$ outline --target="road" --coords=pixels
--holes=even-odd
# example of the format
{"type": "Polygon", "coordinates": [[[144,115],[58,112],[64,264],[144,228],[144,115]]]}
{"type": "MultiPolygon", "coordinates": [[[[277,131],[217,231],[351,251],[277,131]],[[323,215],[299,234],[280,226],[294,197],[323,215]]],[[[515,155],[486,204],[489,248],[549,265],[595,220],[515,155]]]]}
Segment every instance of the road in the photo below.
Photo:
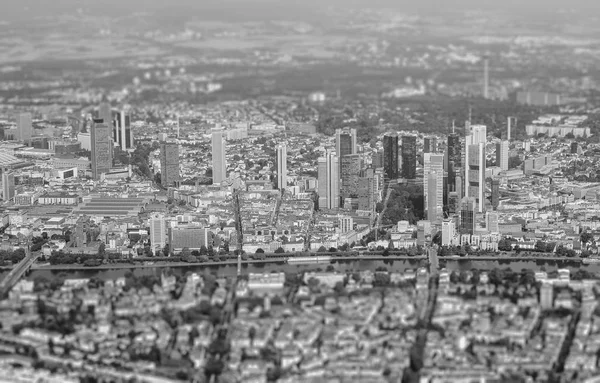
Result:
{"type": "Polygon", "coordinates": [[[27,271],[32,266],[39,256],[38,252],[35,254],[31,253],[29,249],[26,249],[26,255],[9,273],[0,283],[0,297],[4,297],[10,290],[22,277],[27,271]]]}

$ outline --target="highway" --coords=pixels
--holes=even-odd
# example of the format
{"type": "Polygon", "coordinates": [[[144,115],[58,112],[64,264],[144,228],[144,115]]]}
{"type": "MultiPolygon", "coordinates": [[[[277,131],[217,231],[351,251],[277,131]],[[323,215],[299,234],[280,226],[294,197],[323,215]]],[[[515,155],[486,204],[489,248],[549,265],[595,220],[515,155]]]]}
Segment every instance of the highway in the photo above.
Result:
{"type": "Polygon", "coordinates": [[[29,249],[26,249],[26,255],[9,273],[0,283],[0,297],[4,297],[10,290],[23,276],[32,266],[38,258],[39,254],[32,254],[29,249]]]}

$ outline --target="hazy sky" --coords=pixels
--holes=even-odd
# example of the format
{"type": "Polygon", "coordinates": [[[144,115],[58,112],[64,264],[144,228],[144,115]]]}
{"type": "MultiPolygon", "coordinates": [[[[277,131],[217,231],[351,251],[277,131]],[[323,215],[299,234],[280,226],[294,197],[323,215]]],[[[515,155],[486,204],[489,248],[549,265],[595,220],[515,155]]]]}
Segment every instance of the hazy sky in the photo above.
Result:
{"type": "Polygon", "coordinates": [[[568,8],[590,11],[600,11],[600,1],[596,0],[442,0],[0,0],[0,18],[7,18],[30,14],[46,14],[83,8],[103,14],[111,14],[115,12],[155,11],[159,9],[169,9],[173,12],[200,12],[204,11],[212,13],[217,17],[219,13],[235,12],[240,13],[248,12],[253,15],[258,12],[265,10],[265,18],[269,18],[268,14],[275,13],[285,15],[287,10],[291,16],[300,9],[307,12],[314,11],[317,7],[330,5],[344,7],[385,7],[401,10],[426,12],[430,10],[440,11],[455,10],[482,9],[510,11],[516,13],[535,10],[542,12],[568,8]]]}

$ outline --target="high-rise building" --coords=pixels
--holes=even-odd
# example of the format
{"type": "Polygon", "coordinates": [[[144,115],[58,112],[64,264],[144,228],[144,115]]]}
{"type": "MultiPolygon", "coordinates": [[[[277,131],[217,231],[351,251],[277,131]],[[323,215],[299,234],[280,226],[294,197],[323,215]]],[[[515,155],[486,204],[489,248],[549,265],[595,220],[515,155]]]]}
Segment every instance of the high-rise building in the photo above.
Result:
{"type": "Polygon", "coordinates": [[[338,224],[339,232],[342,233],[346,233],[350,231],[354,230],[353,223],[353,218],[350,216],[342,215],[344,216],[338,216],[338,224]]]}
{"type": "Polygon", "coordinates": [[[33,134],[32,119],[32,115],[29,113],[20,113],[17,117],[17,140],[21,141],[28,144],[31,140],[33,134]]]}
{"type": "Polygon", "coordinates": [[[357,130],[354,128],[345,128],[341,129],[337,128],[336,131],[336,155],[340,158],[346,155],[353,154],[357,154],[357,130]]]}
{"type": "Polygon", "coordinates": [[[437,137],[431,136],[424,138],[424,146],[423,153],[436,153],[437,151],[437,137]]]}
{"type": "Polygon", "coordinates": [[[280,191],[287,187],[287,148],[286,144],[281,144],[277,146],[276,154],[277,152],[277,187],[280,191]]]}
{"type": "Polygon", "coordinates": [[[499,204],[500,190],[499,192],[500,186],[500,180],[498,179],[492,179],[491,184],[491,204],[494,210],[497,210],[499,204]]]}
{"type": "Polygon", "coordinates": [[[402,139],[402,177],[408,179],[415,179],[416,175],[417,153],[416,136],[403,136],[402,139]]]}
{"type": "Polygon", "coordinates": [[[428,220],[435,221],[442,218],[443,204],[443,197],[444,193],[443,188],[443,177],[444,173],[443,169],[444,159],[444,155],[440,154],[424,153],[423,158],[424,162],[423,172],[424,176],[423,182],[424,188],[424,205],[427,210],[427,214],[428,220]],[[435,183],[430,179],[433,174],[435,177],[435,183]],[[430,212],[428,211],[434,209],[430,212]]]}
{"type": "Polygon", "coordinates": [[[374,211],[377,201],[377,186],[375,178],[366,176],[359,178],[358,185],[358,209],[366,211],[374,211]]]}
{"type": "Polygon", "coordinates": [[[164,215],[158,214],[154,214],[149,220],[150,241],[151,247],[155,253],[158,250],[162,251],[166,244],[167,238],[167,228],[166,221],[164,215]]]}
{"type": "Polygon", "coordinates": [[[226,152],[226,146],[224,138],[224,132],[222,128],[212,128],[212,160],[213,180],[213,184],[219,184],[224,181],[227,177],[226,170],[227,169],[225,156],[226,152]]]}
{"type": "Polygon", "coordinates": [[[507,140],[510,141],[511,139],[511,133],[512,121],[512,117],[507,117],[507,140]]]}
{"type": "Polygon", "coordinates": [[[456,233],[456,229],[455,224],[453,220],[446,220],[442,221],[442,246],[449,246],[456,233]]]}
{"type": "Polygon", "coordinates": [[[433,223],[437,221],[442,218],[442,207],[441,194],[438,202],[437,196],[441,193],[442,186],[440,183],[442,177],[439,177],[437,172],[433,171],[434,172],[429,173],[427,178],[427,182],[424,186],[424,189],[427,189],[428,193],[428,199],[426,203],[427,213],[427,220],[433,223]]]}
{"type": "Polygon", "coordinates": [[[485,136],[481,136],[481,130],[472,135],[466,137],[465,165],[465,196],[475,198],[478,205],[478,212],[482,213],[485,205],[485,175],[486,169],[485,136]]]}
{"type": "Polygon", "coordinates": [[[114,113],[113,117],[113,139],[122,150],[128,150],[133,149],[134,144],[133,133],[131,127],[131,121],[129,113],[125,111],[119,111],[114,113]]]}
{"type": "Polygon", "coordinates": [[[476,214],[476,209],[477,203],[475,198],[469,197],[464,197],[461,202],[460,207],[460,230],[462,234],[472,234],[475,232],[476,214]]]}
{"type": "Polygon", "coordinates": [[[487,140],[487,127],[484,125],[470,125],[469,127],[471,139],[471,144],[476,144],[483,143],[485,144],[487,140]]]}
{"type": "Polygon", "coordinates": [[[383,138],[383,161],[384,175],[386,180],[390,180],[397,179],[399,175],[398,172],[398,135],[395,133],[386,133],[383,138]]]}
{"type": "Polygon", "coordinates": [[[495,212],[486,212],[486,230],[491,233],[499,233],[499,217],[498,212],[493,211],[495,212]]]}
{"type": "Polygon", "coordinates": [[[161,177],[161,185],[166,188],[167,187],[172,186],[180,181],[179,147],[176,142],[160,142],[160,155],[161,177]]]}
{"type": "Polygon", "coordinates": [[[504,171],[508,170],[508,166],[509,160],[508,162],[509,152],[509,145],[508,141],[501,141],[496,144],[496,166],[500,167],[504,171]]]}
{"type": "Polygon", "coordinates": [[[2,179],[3,201],[9,201],[14,198],[15,194],[15,182],[14,173],[7,169],[2,170],[2,179]]]}
{"type": "Polygon", "coordinates": [[[459,196],[457,192],[450,192],[448,196],[448,213],[451,214],[457,214],[459,213],[460,205],[460,200],[459,196]]]}
{"type": "Polygon", "coordinates": [[[108,124],[99,120],[95,120],[91,127],[90,137],[91,149],[91,157],[92,175],[95,180],[99,179],[101,174],[109,172],[112,166],[112,149],[113,143],[111,137],[111,130],[108,124]]]}
{"type": "Polygon", "coordinates": [[[379,150],[372,153],[372,166],[375,168],[383,168],[384,166],[384,152],[383,150],[379,150]]]}
{"type": "Polygon", "coordinates": [[[488,91],[489,83],[489,59],[486,55],[483,60],[484,69],[483,90],[483,96],[486,100],[489,96],[489,89],[488,91]]]}
{"type": "Polygon", "coordinates": [[[318,184],[319,206],[320,209],[338,209],[340,205],[339,192],[339,162],[337,157],[334,152],[327,151],[324,157],[318,158],[318,184]]]}
{"type": "Polygon", "coordinates": [[[356,197],[358,196],[358,184],[363,166],[363,159],[361,154],[351,154],[341,157],[341,179],[340,194],[341,198],[356,197]]]}
{"type": "Polygon", "coordinates": [[[458,168],[462,167],[462,147],[460,137],[460,135],[456,133],[452,133],[448,135],[448,144],[447,142],[448,150],[448,161],[454,164],[454,168],[458,168]]]}

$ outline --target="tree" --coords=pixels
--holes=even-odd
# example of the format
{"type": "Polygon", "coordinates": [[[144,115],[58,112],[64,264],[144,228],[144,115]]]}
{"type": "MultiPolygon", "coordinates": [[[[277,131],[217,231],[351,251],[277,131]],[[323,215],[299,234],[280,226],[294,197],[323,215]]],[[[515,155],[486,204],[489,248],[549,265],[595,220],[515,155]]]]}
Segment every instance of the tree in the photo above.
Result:
{"type": "Polygon", "coordinates": [[[201,256],[204,255],[208,255],[208,250],[206,246],[204,245],[203,244],[200,248],[199,252],[201,256]]]}
{"type": "Polygon", "coordinates": [[[281,247],[278,248],[273,252],[278,254],[285,253],[285,250],[281,247]]]}
{"type": "Polygon", "coordinates": [[[586,244],[592,241],[593,241],[594,237],[591,233],[586,231],[587,232],[583,232],[580,236],[580,239],[583,244],[586,244]]]}
{"type": "Polygon", "coordinates": [[[501,251],[511,251],[512,249],[511,243],[507,239],[503,238],[498,242],[498,249],[501,251]]]}
{"type": "Polygon", "coordinates": [[[327,249],[323,246],[322,246],[318,248],[317,252],[327,252],[327,249]]]}
{"type": "Polygon", "coordinates": [[[263,254],[265,253],[263,249],[262,248],[258,248],[255,252],[255,254],[263,254]]]}

